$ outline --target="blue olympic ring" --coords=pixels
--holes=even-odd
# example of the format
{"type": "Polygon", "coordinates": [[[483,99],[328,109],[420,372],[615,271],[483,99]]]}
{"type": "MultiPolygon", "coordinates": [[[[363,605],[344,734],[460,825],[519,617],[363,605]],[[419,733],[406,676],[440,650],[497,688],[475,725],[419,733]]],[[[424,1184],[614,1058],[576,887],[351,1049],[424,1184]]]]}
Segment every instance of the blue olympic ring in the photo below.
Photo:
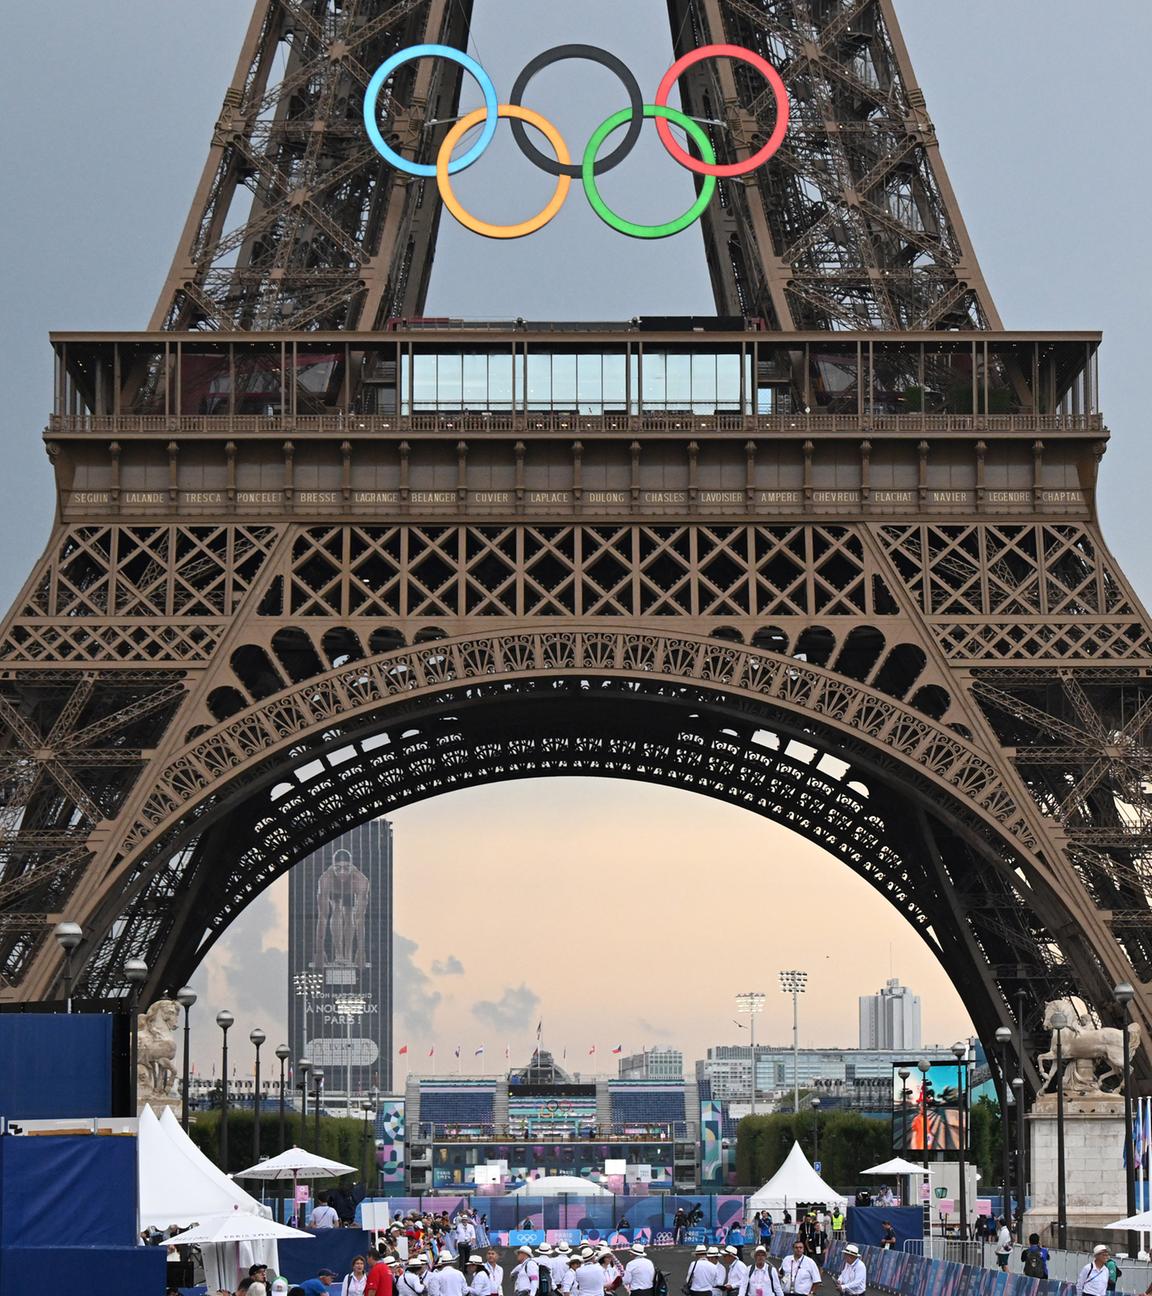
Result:
{"type": "Polygon", "coordinates": [[[377,100],[384,84],[396,69],[408,62],[426,56],[446,58],[457,63],[475,79],[483,94],[486,114],[483,129],[473,146],[448,166],[449,173],[454,174],[466,169],[482,155],[494,138],[498,123],[498,100],[494,84],[482,66],[463,51],[439,44],[423,44],[404,49],[389,57],[377,70],[370,80],[364,97],[363,118],[367,133],[376,150],[396,169],[412,175],[434,178],[437,173],[436,165],[415,163],[404,158],[388,145],[381,134],[376,121],[377,100]]]}

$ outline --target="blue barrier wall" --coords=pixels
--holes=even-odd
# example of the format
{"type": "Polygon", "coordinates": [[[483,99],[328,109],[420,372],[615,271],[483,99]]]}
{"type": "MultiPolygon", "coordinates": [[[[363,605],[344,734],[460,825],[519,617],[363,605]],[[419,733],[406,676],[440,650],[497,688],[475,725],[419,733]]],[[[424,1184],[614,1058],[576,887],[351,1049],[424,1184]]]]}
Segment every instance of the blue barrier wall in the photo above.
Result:
{"type": "Polygon", "coordinates": [[[845,1240],[860,1245],[880,1246],[885,1221],[891,1223],[897,1239],[896,1246],[902,1248],[904,1240],[920,1240],[923,1236],[924,1211],[918,1207],[849,1207],[846,1214],[845,1240]]]}
{"type": "Polygon", "coordinates": [[[315,1276],[321,1267],[327,1266],[341,1277],[350,1270],[352,1257],[365,1254],[372,1243],[372,1233],[357,1229],[328,1229],[313,1232],[313,1240],[297,1239],[285,1239],[278,1242],[278,1253],[281,1272],[294,1283],[302,1283],[305,1279],[315,1276]]]}
{"type": "MultiPolygon", "coordinates": [[[[867,1267],[868,1286],[898,1296],[1075,1296],[1075,1284],[1052,1280],[1033,1279],[1020,1274],[966,1265],[956,1262],[930,1259],[898,1249],[884,1250],[869,1246],[862,1248],[861,1257],[867,1267]]],[[[836,1241],[829,1250],[826,1271],[831,1278],[837,1276],[844,1265],[843,1243],[836,1241]]]]}
{"type": "Polygon", "coordinates": [[[0,1013],[0,1116],[17,1119],[44,1119],[78,1117],[106,1117],[112,1112],[112,1019],[109,1015],[83,1014],[0,1013]]]}

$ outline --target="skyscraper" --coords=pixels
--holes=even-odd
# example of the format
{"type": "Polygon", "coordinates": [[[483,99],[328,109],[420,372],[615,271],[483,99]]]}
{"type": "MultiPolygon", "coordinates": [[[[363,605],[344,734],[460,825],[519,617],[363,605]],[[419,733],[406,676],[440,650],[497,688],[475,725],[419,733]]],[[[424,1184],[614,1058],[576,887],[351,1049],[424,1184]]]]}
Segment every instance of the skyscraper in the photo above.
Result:
{"type": "Polygon", "coordinates": [[[920,998],[900,983],[898,978],[890,978],[876,995],[859,996],[859,1046],[863,1049],[918,1049],[921,1044],[920,998]]]}
{"type": "Polygon", "coordinates": [[[325,1069],[325,1090],[353,1095],[377,1088],[388,1093],[392,1080],[392,827],[380,818],[344,833],[296,864],[289,875],[289,1044],[294,1069],[302,1056],[325,1069]]]}

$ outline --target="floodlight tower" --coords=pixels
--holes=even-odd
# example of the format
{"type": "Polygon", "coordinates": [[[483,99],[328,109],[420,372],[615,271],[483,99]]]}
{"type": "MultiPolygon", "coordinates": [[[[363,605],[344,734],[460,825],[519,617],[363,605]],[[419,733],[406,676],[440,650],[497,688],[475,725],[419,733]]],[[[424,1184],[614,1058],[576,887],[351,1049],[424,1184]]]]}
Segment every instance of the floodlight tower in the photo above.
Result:
{"type": "Polygon", "coordinates": [[[756,1115],[756,1090],[757,1086],[755,1024],[756,1017],[763,1012],[766,996],[761,992],[743,992],[736,995],[737,1012],[749,1015],[749,1019],[751,1051],[751,1114],[756,1115]]]}
{"type": "Polygon", "coordinates": [[[793,1068],[794,1088],[794,1113],[799,1113],[799,1090],[798,1075],[799,1071],[798,1052],[798,996],[806,991],[807,972],[799,970],[780,970],[779,975],[781,991],[792,996],[793,1010],[793,1046],[794,1064],[793,1068]]]}

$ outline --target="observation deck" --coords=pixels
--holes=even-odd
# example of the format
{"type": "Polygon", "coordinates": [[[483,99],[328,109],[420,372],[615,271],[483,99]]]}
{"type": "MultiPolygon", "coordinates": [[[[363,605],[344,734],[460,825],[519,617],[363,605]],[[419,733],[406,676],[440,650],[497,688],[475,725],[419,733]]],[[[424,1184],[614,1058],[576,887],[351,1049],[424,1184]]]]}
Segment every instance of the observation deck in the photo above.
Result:
{"type": "Polygon", "coordinates": [[[739,320],[573,324],[399,320],[380,333],[55,333],[55,401],[46,431],[64,517],[127,515],[318,517],[364,514],[381,518],[538,516],[856,514],[1022,512],[1091,514],[1097,462],[1108,436],[1098,407],[1097,332],[770,333],[739,320]]]}

